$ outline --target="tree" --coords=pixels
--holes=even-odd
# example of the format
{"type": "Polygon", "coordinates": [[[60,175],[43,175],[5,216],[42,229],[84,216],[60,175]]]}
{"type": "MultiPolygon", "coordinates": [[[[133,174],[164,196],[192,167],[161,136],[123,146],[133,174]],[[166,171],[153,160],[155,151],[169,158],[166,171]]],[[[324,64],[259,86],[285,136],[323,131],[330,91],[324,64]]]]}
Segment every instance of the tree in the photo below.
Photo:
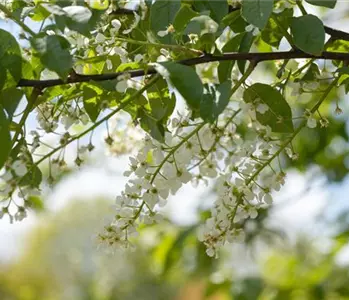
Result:
{"type": "Polygon", "coordinates": [[[157,208],[165,204],[168,196],[190,181],[195,184],[216,178],[217,199],[198,232],[199,239],[205,244],[208,256],[216,256],[220,247],[227,242],[234,242],[244,238],[244,222],[272,204],[272,192],[279,190],[285,181],[285,170],[292,166],[303,170],[313,163],[322,166],[330,180],[340,180],[348,173],[345,163],[346,151],[328,154],[328,148],[336,137],[348,140],[344,120],[336,119],[328,108],[335,102],[335,113],[341,114],[339,97],[349,90],[349,33],[325,26],[319,16],[307,13],[307,6],[335,9],[337,0],[275,1],[271,0],[213,1],[97,1],[19,1],[0,4],[1,14],[21,27],[20,44],[12,34],[1,29],[0,64],[3,71],[0,76],[1,126],[0,166],[3,170],[2,209],[0,216],[8,215],[13,218],[9,210],[11,204],[16,206],[15,221],[24,218],[28,208],[40,206],[40,187],[43,181],[51,183],[66,169],[65,151],[71,143],[77,146],[75,165],[80,166],[86,153],[94,149],[92,133],[125,111],[133,119],[129,124],[122,118],[117,122],[118,141],[109,130],[105,141],[113,152],[125,153],[133,140],[132,131],[141,129],[146,134],[138,153],[130,158],[130,168],[124,174],[131,177],[123,193],[116,198],[115,219],[99,237],[109,245],[128,246],[140,225],[162,221],[157,208]],[[43,154],[44,135],[53,132],[61,138],[43,154]],[[38,130],[27,132],[29,115],[36,115],[38,130]],[[40,164],[48,162],[48,176],[43,176],[40,164]],[[175,107],[184,100],[186,108],[179,113],[175,107]],[[39,24],[38,28],[28,25],[29,19],[39,24]],[[266,76],[254,78],[256,72],[263,72],[266,76]]]}

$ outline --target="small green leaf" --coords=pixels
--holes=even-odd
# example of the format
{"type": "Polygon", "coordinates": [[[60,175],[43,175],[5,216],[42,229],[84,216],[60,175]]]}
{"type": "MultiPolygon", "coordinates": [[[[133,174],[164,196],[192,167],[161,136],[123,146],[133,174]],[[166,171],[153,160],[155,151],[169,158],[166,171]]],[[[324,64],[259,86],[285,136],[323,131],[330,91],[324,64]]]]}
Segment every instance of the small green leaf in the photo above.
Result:
{"type": "Polygon", "coordinates": [[[150,8],[150,27],[159,40],[165,43],[171,43],[173,40],[170,33],[163,37],[158,36],[158,32],[166,30],[168,26],[172,25],[176,14],[180,8],[180,1],[166,0],[157,0],[150,8]]]}
{"type": "Polygon", "coordinates": [[[262,114],[256,111],[257,119],[262,125],[269,126],[274,132],[278,132],[285,133],[293,132],[292,113],[290,107],[282,95],[275,89],[269,85],[260,83],[256,83],[246,89],[244,93],[243,98],[246,103],[259,104],[264,104],[268,106],[268,110],[262,114]]]}
{"type": "MultiPolygon", "coordinates": [[[[252,32],[246,32],[246,33],[243,37],[239,48],[239,52],[242,53],[248,53],[254,41],[255,37],[252,32]]],[[[237,63],[239,69],[242,74],[245,72],[246,61],[242,60],[239,60],[237,63]]]]}
{"type": "Polygon", "coordinates": [[[227,81],[216,87],[209,86],[210,93],[204,94],[200,105],[200,116],[204,121],[213,123],[224,110],[229,102],[231,86],[231,81],[227,81]]]}
{"type": "Polygon", "coordinates": [[[99,10],[105,10],[109,7],[109,3],[110,4],[108,0],[101,0],[97,1],[93,0],[89,0],[87,1],[86,1],[89,6],[94,9],[99,10]]]}
{"type": "Polygon", "coordinates": [[[317,80],[318,77],[317,76],[321,73],[317,64],[313,63],[312,62],[304,75],[301,79],[301,81],[307,82],[317,80]]]}
{"type": "Polygon", "coordinates": [[[190,5],[186,4],[183,4],[180,9],[176,15],[174,19],[173,25],[176,31],[177,32],[181,32],[184,30],[191,19],[199,15],[198,13],[191,9],[190,5]]]}
{"type": "Polygon", "coordinates": [[[194,8],[198,11],[202,12],[205,11],[209,11],[210,13],[210,17],[219,24],[222,20],[228,13],[228,5],[227,1],[217,1],[207,0],[203,0],[201,1],[195,1],[193,2],[194,8]]]}
{"type": "Polygon", "coordinates": [[[339,68],[335,71],[338,72],[340,75],[347,74],[349,75],[349,67],[342,67],[340,68],[339,68]]]}
{"type": "Polygon", "coordinates": [[[92,15],[91,11],[86,7],[82,6],[67,6],[62,9],[65,11],[67,16],[73,21],[79,23],[87,24],[89,21],[92,15]]]}
{"type": "Polygon", "coordinates": [[[18,105],[22,98],[24,94],[22,90],[12,87],[13,88],[8,88],[1,91],[0,94],[0,103],[7,113],[9,117],[9,120],[12,120],[13,115],[16,110],[18,105]]]}
{"type": "Polygon", "coordinates": [[[175,107],[176,102],[174,93],[170,94],[166,81],[164,79],[160,79],[152,86],[147,90],[147,95],[148,97],[151,114],[155,119],[159,121],[166,122],[168,117],[171,115],[175,107]]]}
{"type": "Polygon", "coordinates": [[[218,93],[216,94],[217,98],[217,103],[215,111],[217,117],[224,111],[228,104],[230,99],[232,84],[231,86],[231,81],[226,81],[218,86],[217,91],[218,93]]]}
{"type": "Polygon", "coordinates": [[[41,6],[45,8],[46,10],[52,14],[57,15],[58,15],[62,16],[66,14],[66,13],[60,6],[47,3],[41,3],[41,6]]]}
{"type": "Polygon", "coordinates": [[[244,19],[249,23],[261,29],[263,29],[266,25],[271,14],[273,9],[274,0],[242,0],[242,9],[241,13],[244,19]]]}
{"type": "Polygon", "coordinates": [[[203,94],[203,85],[198,75],[195,70],[191,67],[171,62],[160,63],[167,71],[169,76],[169,80],[186,101],[190,108],[196,110],[200,108],[200,105],[203,94]]]}
{"type": "Polygon", "coordinates": [[[129,70],[145,68],[144,64],[139,63],[135,62],[130,62],[128,63],[123,63],[118,66],[116,70],[116,72],[123,72],[129,70]]]}
{"type": "Polygon", "coordinates": [[[336,6],[337,0],[305,0],[306,2],[315,6],[320,6],[330,8],[334,8],[336,6]]]}
{"type": "Polygon", "coordinates": [[[46,37],[35,38],[30,41],[32,45],[39,55],[42,63],[44,65],[50,70],[56,72],[62,79],[66,79],[66,78],[71,70],[73,64],[72,57],[69,50],[70,46],[69,42],[64,38],[60,36],[55,35],[45,36],[46,37]]]}
{"type": "Polygon", "coordinates": [[[307,53],[314,55],[320,55],[324,49],[325,39],[325,33],[324,26],[321,20],[317,17],[313,15],[307,15],[296,18],[293,18],[291,25],[291,31],[295,45],[301,50],[307,53]]]}
{"type": "Polygon", "coordinates": [[[30,18],[35,21],[41,21],[46,19],[50,14],[44,7],[39,4],[39,5],[35,7],[30,15],[30,18]]]}
{"type": "Polygon", "coordinates": [[[0,29],[0,71],[1,75],[0,76],[0,91],[4,87],[11,87],[16,86],[18,82],[21,78],[22,68],[22,60],[21,51],[19,46],[15,38],[8,32],[4,30],[0,29]]]}
{"type": "Polygon", "coordinates": [[[277,14],[273,13],[271,18],[269,18],[267,25],[261,33],[261,37],[263,41],[272,46],[278,48],[282,39],[284,36],[284,30],[287,31],[291,23],[292,18],[293,14],[293,9],[286,9],[281,12],[277,14]],[[282,26],[282,28],[279,27],[282,26]]]}
{"type": "Polygon", "coordinates": [[[202,36],[206,34],[211,32],[210,30],[210,26],[218,26],[209,16],[205,15],[201,15],[197,17],[194,17],[189,23],[184,32],[186,34],[196,34],[201,37],[202,36]]]}
{"type": "Polygon", "coordinates": [[[230,13],[226,16],[223,18],[222,22],[225,26],[229,26],[233,32],[234,31],[236,33],[240,33],[245,31],[245,29],[248,24],[248,23],[242,18],[240,10],[237,10],[230,13]]]}
{"type": "MultiPolygon", "coordinates": [[[[230,79],[231,75],[232,69],[235,63],[234,59],[233,61],[222,61],[219,63],[218,70],[218,77],[220,82],[223,82],[230,79]]],[[[222,51],[223,53],[232,52],[237,52],[241,44],[243,38],[246,33],[242,33],[236,35],[231,39],[223,46],[222,51]]]]}
{"type": "Polygon", "coordinates": [[[155,139],[161,142],[165,141],[164,140],[164,136],[165,132],[164,126],[161,122],[156,120],[142,110],[139,114],[141,127],[147,132],[155,139]]]}
{"type": "Polygon", "coordinates": [[[27,205],[31,208],[38,212],[41,211],[43,211],[45,207],[44,208],[44,203],[42,198],[38,196],[34,195],[28,195],[30,196],[26,198],[26,205],[27,205]]]}
{"type": "Polygon", "coordinates": [[[200,106],[200,116],[204,121],[213,123],[215,119],[214,112],[213,112],[215,104],[215,102],[214,95],[210,94],[204,94],[201,101],[200,106]]]}
{"type": "Polygon", "coordinates": [[[92,122],[95,122],[100,112],[100,105],[98,95],[95,89],[93,89],[85,85],[83,88],[83,99],[84,107],[92,122]]]}
{"type": "Polygon", "coordinates": [[[340,84],[343,85],[344,85],[346,95],[347,94],[349,93],[349,78],[344,79],[340,84]]]}
{"type": "Polygon", "coordinates": [[[94,27],[103,11],[99,10],[89,10],[86,6],[82,5],[74,5],[72,6],[66,6],[62,8],[63,14],[60,13],[55,15],[55,24],[62,32],[66,27],[72,30],[76,31],[86,36],[90,36],[90,31],[94,29],[94,27]]]}
{"type": "Polygon", "coordinates": [[[4,111],[3,110],[1,106],[0,108],[0,139],[1,143],[0,152],[0,168],[2,168],[8,157],[11,150],[11,137],[9,127],[9,122],[4,111]]]}
{"type": "Polygon", "coordinates": [[[19,186],[25,186],[29,185],[33,187],[39,187],[42,181],[42,173],[38,166],[37,166],[34,164],[31,165],[26,167],[30,170],[27,174],[23,176],[19,184],[21,185],[19,186]]]}

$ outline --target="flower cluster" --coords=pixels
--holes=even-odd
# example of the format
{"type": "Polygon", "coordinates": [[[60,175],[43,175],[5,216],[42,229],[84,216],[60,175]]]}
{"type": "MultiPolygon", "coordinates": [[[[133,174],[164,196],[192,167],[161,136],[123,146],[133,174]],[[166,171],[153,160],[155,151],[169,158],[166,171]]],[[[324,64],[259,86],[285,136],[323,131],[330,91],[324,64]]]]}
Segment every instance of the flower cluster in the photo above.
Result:
{"type": "Polygon", "coordinates": [[[216,255],[219,248],[226,243],[243,239],[243,233],[236,224],[248,218],[256,218],[258,214],[258,208],[272,203],[271,192],[279,190],[284,181],[285,173],[273,171],[272,175],[263,171],[280,152],[279,139],[270,139],[272,135],[269,128],[261,125],[254,119],[249,118],[251,125],[251,132],[257,132],[257,136],[251,140],[243,138],[238,132],[239,125],[249,114],[237,114],[242,110],[248,111],[254,117],[256,110],[262,110],[258,101],[253,105],[246,105],[241,102],[241,107],[238,111],[228,108],[219,119],[217,124],[209,124],[202,122],[196,123],[187,116],[171,119],[171,132],[166,133],[164,142],[160,143],[147,136],[144,141],[144,146],[135,157],[130,157],[130,169],[124,173],[130,178],[123,192],[116,199],[116,214],[115,221],[107,227],[101,239],[113,245],[129,245],[131,237],[137,234],[137,227],[139,222],[149,224],[159,219],[159,208],[165,205],[169,195],[174,195],[185,184],[190,182],[195,186],[201,182],[206,183],[210,180],[217,178],[216,188],[218,197],[212,208],[211,217],[200,229],[199,237],[207,247],[207,254],[211,256],[216,255]]]}

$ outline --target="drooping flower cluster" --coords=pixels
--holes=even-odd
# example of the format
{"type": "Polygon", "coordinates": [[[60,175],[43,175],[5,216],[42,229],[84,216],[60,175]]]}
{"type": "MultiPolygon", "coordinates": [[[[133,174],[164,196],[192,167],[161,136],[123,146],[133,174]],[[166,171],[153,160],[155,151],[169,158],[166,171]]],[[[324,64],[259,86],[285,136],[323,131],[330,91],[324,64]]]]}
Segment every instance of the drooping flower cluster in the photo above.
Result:
{"type": "MultiPolygon", "coordinates": [[[[165,135],[165,141],[160,143],[148,137],[144,140],[144,146],[136,157],[130,158],[130,169],[124,173],[131,178],[120,195],[116,199],[116,214],[115,221],[107,227],[105,233],[101,235],[101,239],[115,245],[129,245],[130,238],[137,233],[137,227],[139,222],[148,224],[156,221],[160,218],[158,208],[166,204],[166,200],[170,194],[174,195],[185,184],[190,182],[194,185],[217,178],[217,199],[214,204],[211,213],[211,218],[200,228],[199,237],[207,247],[207,254],[213,256],[217,254],[217,250],[226,242],[230,242],[243,239],[243,232],[235,225],[247,218],[255,218],[258,214],[258,208],[263,205],[268,205],[272,203],[271,192],[279,190],[284,181],[284,175],[281,171],[265,176],[264,170],[279,153],[279,141],[271,138],[270,130],[249,117],[252,132],[258,132],[252,140],[246,139],[239,134],[239,125],[249,114],[243,114],[228,108],[220,118],[217,124],[209,124],[202,122],[195,123],[186,116],[172,119],[172,130],[165,135]]],[[[240,106],[253,117],[260,104],[246,106],[241,102],[240,106]]]]}

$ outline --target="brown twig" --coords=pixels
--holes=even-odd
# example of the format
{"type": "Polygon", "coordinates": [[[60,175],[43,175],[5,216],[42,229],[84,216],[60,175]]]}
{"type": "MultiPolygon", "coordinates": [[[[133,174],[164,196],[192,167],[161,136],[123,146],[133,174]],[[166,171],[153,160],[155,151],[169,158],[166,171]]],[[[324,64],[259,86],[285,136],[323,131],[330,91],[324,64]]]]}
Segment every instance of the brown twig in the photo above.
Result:
{"type": "Polygon", "coordinates": [[[332,27],[324,26],[325,32],[329,35],[330,35],[332,39],[337,40],[342,40],[349,41],[349,33],[336,29],[330,28],[332,27]]]}

